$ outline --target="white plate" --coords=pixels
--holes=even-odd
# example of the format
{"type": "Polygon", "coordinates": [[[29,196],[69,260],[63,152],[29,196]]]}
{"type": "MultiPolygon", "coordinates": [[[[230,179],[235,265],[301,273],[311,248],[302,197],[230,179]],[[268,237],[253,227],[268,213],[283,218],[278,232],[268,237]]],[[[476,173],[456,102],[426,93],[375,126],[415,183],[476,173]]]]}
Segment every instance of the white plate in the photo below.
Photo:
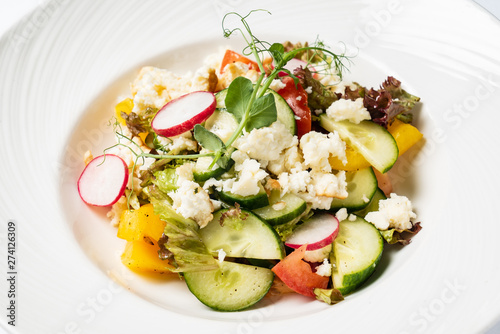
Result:
{"type": "MultiPolygon", "coordinates": [[[[78,1],[54,0],[42,5],[0,40],[1,138],[0,155],[2,254],[6,254],[6,222],[14,221],[17,229],[17,327],[8,326],[5,314],[0,317],[1,325],[14,333],[133,333],[150,331],[199,330],[208,333],[272,333],[286,328],[292,332],[334,331],[356,333],[375,329],[390,333],[469,333],[487,330],[500,316],[500,266],[495,256],[500,253],[497,239],[500,227],[494,209],[500,199],[495,125],[500,119],[497,107],[500,103],[500,25],[492,16],[471,2],[463,1],[348,1],[256,1],[226,0],[202,1],[78,1]],[[112,106],[142,65],[159,65],[181,72],[196,68],[206,53],[224,45],[241,46],[239,38],[223,40],[220,22],[224,12],[235,10],[243,14],[254,8],[267,8],[273,15],[256,14],[251,19],[254,34],[267,41],[307,41],[319,37],[332,46],[341,41],[360,50],[349,75],[366,86],[376,86],[390,74],[401,80],[409,91],[423,98],[416,122],[426,136],[425,145],[408,153],[392,171],[397,191],[412,198],[423,228],[412,244],[398,251],[387,251],[371,283],[334,307],[295,296],[285,297],[252,310],[236,313],[216,313],[203,306],[189,293],[182,282],[141,278],[126,271],[118,261],[122,246],[101,211],[88,208],[79,201],[75,183],[82,166],[81,156],[89,147],[95,151],[108,145],[109,131],[105,125],[112,113],[112,106]]],[[[6,291],[6,277],[0,277],[0,291],[6,291]]],[[[7,260],[1,260],[2,275],[7,275],[7,260]]],[[[2,307],[8,305],[7,294],[1,293],[2,307]]]]}

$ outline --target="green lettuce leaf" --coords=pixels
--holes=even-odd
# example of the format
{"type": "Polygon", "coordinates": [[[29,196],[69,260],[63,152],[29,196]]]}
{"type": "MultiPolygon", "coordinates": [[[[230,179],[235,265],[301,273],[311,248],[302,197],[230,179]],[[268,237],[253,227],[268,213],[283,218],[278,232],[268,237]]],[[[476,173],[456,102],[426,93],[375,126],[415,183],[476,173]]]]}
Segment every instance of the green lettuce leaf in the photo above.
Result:
{"type": "Polygon", "coordinates": [[[172,168],[168,168],[163,170],[155,172],[153,182],[159,189],[165,193],[169,193],[169,192],[177,190],[178,186],[177,185],[178,176],[176,173],[176,169],[172,168]]]}
{"type": "Polygon", "coordinates": [[[166,241],[164,244],[165,249],[170,252],[175,266],[174,272],[187,272],[212,270],[218,268],[218,263],[209,252],[202,240],[199,234],[199,225],[194,221],[183,217],[174,210],[166,199],[160,199],[153,197],[149,199],[153,205],[155,213],[159,215],[166,223],[164,234],[166,241]]]}
{"type": "Polygon", "coordinates": [[[338,100],[342,96],[328,89],[319,81],[314,78],[311,72],[308,68],[301,68],[295,69],[294,74],[299,78],[299,82],[305,89],[310,87],[311,91],[308,95],[308,105],[311,110],[326,110],[334,102],[338,100]]]}
{"type": "Polygon", "coordinates": [[[402,245],[408,245],[411,241],[411,236],[419,232],[422,228],[419,221],[413,225],[412,229],[408,230],[399,230],[395,229],[381,230],[380,233],[384,239],[388,244],[394,244],[398,243],[402,245]]]}

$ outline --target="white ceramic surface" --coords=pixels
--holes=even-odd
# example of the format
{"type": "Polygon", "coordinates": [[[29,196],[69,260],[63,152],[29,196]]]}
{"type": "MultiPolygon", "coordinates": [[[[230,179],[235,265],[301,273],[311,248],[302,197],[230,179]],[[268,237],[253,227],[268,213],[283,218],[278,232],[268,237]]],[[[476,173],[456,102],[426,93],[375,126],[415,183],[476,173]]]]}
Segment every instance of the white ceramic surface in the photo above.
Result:
{"type": "MultiPolygon", "coordinates": [[[[500,250],[496,237],[500,228],[495,210],[500,182],[495,168],[498,163],[495,126],[500,117],[496,107],[500,102],[500,23],[471,1],[302,1],[246,2],[238,0],[190,1],[80,1],[58,0],[47,2],[9,31],[0,41],[0,141],[0,185],[0,215],[2,222],[2,251],[5,255],[5,226],[10,219],[17,224],[18,284],[18,325],[12,333],[133,333],[151,330],[199,330],[208,333],[270,333],[288,328],[292,332],[334,331],[356,333],[371,331],[392,333],[471,333],[484,331],[500,317],[500,266],[495,258],[500,250]],[[397,251],[387,251],[371,283],[336,306],[330,306],[291,295],[241,313],[216,313],[201,305],[179,280],[144,279],[127,271],[118,261],[123,245],[105,219],[103,210],[91,209],[81,203],[76,192],[76,179],[82,168],[81,156],[86,149],[97,151],[109,145],[112,138],[107,124],[118,96],[125,93],[137,70],[144,65],[162,66],[181,73],[197,67],[205,55],[222,45],[241,46],[239,38],[223,39],[220,24],[223,13],[234,9],[243,14],[254,8],[268,8],[273,16],[259,14],[251,17],[254,34],[267,41],[306,41],[319,37],[332,46],[341,41],[359,52],[348,75],[366,86],[376,86],[390,74],[401,80],[406,89],[422,98],[416,121],[427,140],[404,156],[391,172],[397,192],[411,197],[424,228],[409,246],[397,251]]],[[[0,277],[0,291],[4,291],[5,279],[0,277]]],[[[1,261],[2,274],[6,272],[6,261],[1,261]]],[[[3,316],[0,323],[11,332],[3,316]]],[[[6,306],[6,296],[2,294],[0,301],[6,306]]]]}

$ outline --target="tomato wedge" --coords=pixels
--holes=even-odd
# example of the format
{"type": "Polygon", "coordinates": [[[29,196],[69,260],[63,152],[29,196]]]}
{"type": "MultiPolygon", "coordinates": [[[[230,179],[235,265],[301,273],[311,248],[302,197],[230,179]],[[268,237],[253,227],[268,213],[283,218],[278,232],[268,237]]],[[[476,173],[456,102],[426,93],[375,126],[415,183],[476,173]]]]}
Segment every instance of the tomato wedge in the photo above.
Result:
{"type": "Polygon", "coordinates": [[[302,295],[311,297],[315,297],[314,290],[316,288],[326,289],[330,278],[313,273],[310,265],[303,260],[307,245],[303,245],[288,255],[272,268],[272,270],[289,288],[302,295]]]}
{"type": "Polygon", "coordinates": [[[224,71],[224,69],[228,64],[236,62],[241,62],[246,64],[249,65],[249,69],[253,69],[254,70],[259,71],[259,67],[257,63],[242,55],[234,51],[228,49],[225,53],[221,63],[220,71],[221,75],[224,71]]]}
{"type": "Polygon", "coordinates": [[[285,85],[285,87],[279,90],[278,94],[283,97],[288,104],[292,109],[296,117],[297,135],[299,139],[305,134],[311,131],[311,111],[308,105],[308,97],[307,93],[302,86],[298,82],[296,86],[294,81],[291,77],[287,76],[282,78],[282,81],[285,85]]]}

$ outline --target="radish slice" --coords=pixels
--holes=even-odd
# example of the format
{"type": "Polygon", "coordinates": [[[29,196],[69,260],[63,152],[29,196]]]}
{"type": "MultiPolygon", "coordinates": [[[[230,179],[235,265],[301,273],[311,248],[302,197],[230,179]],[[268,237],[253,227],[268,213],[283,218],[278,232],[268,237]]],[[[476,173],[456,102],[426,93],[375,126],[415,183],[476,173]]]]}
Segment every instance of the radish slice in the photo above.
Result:
{"type": "MultiPolygon", "coordinates": [[[[288,70],[293,74],[295,69],[300,67],[304,68],[308,67],[311,72],[315,73],[316,70],[309,64],[305,61],[296,58],[293,58],[283,67],[288,70]]],[[[286,76],[289,74],[281,70],[281,72],[279,72],[278,76],[283,77],[281,76],[286,76]]]]}
{"type": "Polygon", "coordinates": [[[339,223],[333,214],[326,213],[318,213],[307,220],[294,231],[286,241],[285,245],[292,248],[297,249],[303,245],[307,244],[307,251],[317,250],[331,244],[338,234],[339,227],[339,223]]]}
{"type": "Polygon", "coordinates": [[[85,203],[95,206],[109,206],[117,202],[124,192],[129,176],[128,168],[125,162],[118,156],[111,154],[107,154],[96,157],[89,162],[83,171],[78,181],[78,190],[80,196],[85,203]]]}
{"type": "Polygon", "coordinates": [[[197,91],[182,96],[169,102],[161,108],[155,116],[151,123],[152,129],[159,135],[166,137],[170,137],[179,135],[194,128],[195,125],[203,122],[212,115],[216,107],[216,99],[214,93],[203,91],[197,91]]]}

